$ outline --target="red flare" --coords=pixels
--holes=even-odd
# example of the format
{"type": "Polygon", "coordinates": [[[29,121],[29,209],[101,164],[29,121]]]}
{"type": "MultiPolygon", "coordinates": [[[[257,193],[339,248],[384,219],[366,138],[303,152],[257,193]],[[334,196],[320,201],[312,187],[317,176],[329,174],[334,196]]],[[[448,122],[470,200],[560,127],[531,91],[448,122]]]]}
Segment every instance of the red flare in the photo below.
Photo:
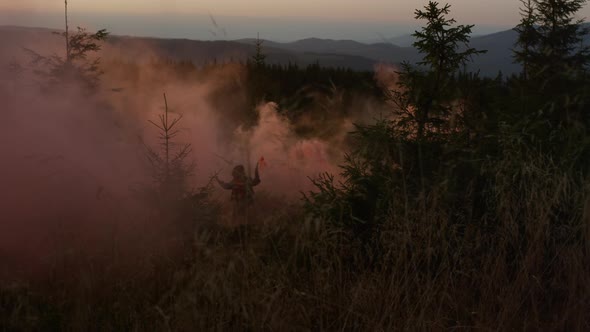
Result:
{"type": "Polygon", "coordinates": [[[267,166],[267,164],[263,156],[259,159],[258,163],[260,171],[261,170],[267,166]]]}

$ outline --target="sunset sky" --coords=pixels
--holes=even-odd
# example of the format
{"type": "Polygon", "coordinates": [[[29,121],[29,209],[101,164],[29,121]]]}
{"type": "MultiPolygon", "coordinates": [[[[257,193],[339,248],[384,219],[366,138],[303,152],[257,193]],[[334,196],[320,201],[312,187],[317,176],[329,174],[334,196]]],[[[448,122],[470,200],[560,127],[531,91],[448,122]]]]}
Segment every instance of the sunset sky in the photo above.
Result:
{"type": "MultiPolygon", "coordinates": [[[[424,5],[428,1],[404,0],[304,0],[294,1],[272,0],[69,0],[72,23],[96,28],[103,27],[117,34],[204,39],[234,39],[252,37],[258,32],[267,39],[290,40],[311,37],[366,40],[377,39],[381,36],[391,37],[412,32],[417,26],[413,13],[416,8],[424,5]],[[210,15],[215,18],[218,27],[211,21],[210,15]]],[[[453,0],[447,2],[452,5],[452,16],[463,24],[476,24],[475,33],[485,33],[510,28],[518,22],[519,0],[453,0]]],[[[20,0],[0,2],[0,25],[15,25],[60,27],[64,0],[20,0]]],[[[589,8],[584,8],[580,14],[587,17],[590,13],[589,8]]]]}

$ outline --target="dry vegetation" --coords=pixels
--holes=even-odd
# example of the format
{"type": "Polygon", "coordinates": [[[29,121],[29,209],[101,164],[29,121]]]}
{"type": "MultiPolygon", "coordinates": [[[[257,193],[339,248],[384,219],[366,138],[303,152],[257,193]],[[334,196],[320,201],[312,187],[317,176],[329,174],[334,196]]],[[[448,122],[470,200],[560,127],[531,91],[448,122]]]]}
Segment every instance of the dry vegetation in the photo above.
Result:
{"type": "MultiPolygon", "coordinates": [[[[259,41],[254,63],[209,64],[200,68],[188,62],[110,63],[103,78],[97,59],[89,59],[92,70],[86,70],[84,53],[70,60],[70,53],[90,42],[90,51],[98,50],[106,32],[95,35],[79,29],[65,59],[34,54],[37,63],[50,61],[42,75],[52,80],[32,89],[26,76],[0,84],[0,99],[5,101],[8,122],[0,124],[0,132],[10,134],[15,144],[0,143],[0,179],[10,184],[0,189],[6,220],[0,227],[0,331],[40,331],[367,330],[371,331],[426,330],[484,330],[579,331],[590,330],[590,143],[586,135],[590,53],[586,48],[561,50],[553,40],[568,34],[570,46],[581,33],[565,23],[546,30],[549,1],[525,2],[540,16],[522,18],[518,60],[527,70],[523,75],[488,80],[459,70],[478,50],[467,48],[471,26],[458,26],[446,17],[450,8],[432,2],[415,16],[426,21],[417,45],[426,58],[419,68],[406,64],[392,77],[380,77],[377,84],[370,74],[312,66],[305,68],[266,65],[259,41]],[[244,151],[265,154],[270,163],[309,163],[295,172],[286,167],[262,172],[263,184],[246,223],[232,221],[230,204],[211,183],[216,164],[233,162],[207,152],[213,147],[241,159],[244,151]],[[173,90],[176,97],[167,99],[160,123],[154,113],[162,105],[159,88],[173,90]],[[314,189],[299,198],[293,187],[304,182],[314,189]],[[391,111],[371,122],[362,106],[374,111],[391,111]],[[120,91],[98,91],[115,83],[126,87],[120,91]],[[150,120],[162,134],[144,131],[150,120]],[[337,174],[314,174],[339,165],[337,174]],[[347,155],[334,158],[343,146],[347,155]]],[[[584,1],[571,0],[567,18],[577,11],[584,1]]]]}
{"type": "Polygon", "coordinates": [[[169,240],[163,243],[161,233],[148,239],[145,233],[136,235],[133,254],[127,244],[123,253],[106,251],[93,257],[72,247],[56,258],[51,278],[25,284],[11,284],[2,287],[0,322],[5,330],[160,330],[164,331],[215,330],[581,330],[587,329],[590,304],[589,229],[588,183],[583,184],[548,166],[547,160],[539,159],[526,164],[526,179],[515,181],[502,173],[502,164],[497,171],[498,186],[494,188],[497,199],[497,217],[483,218],[477,223],[457,224],[450,221],[444,187],[428,193],[428,208],[410,207],[408,211],[392,211],[374,244],[380,252],[369,255],[358,240],[341,229],[303,216],[296,205],[259,219],[259,224],[239,227],[200,226],[195,230],[192,250],[169,240]],[[554,209],[565,205],[574,207],[569,224],[552,224],[554,209]],[[525,191],[515,198],[514,189],[525,191]]]}

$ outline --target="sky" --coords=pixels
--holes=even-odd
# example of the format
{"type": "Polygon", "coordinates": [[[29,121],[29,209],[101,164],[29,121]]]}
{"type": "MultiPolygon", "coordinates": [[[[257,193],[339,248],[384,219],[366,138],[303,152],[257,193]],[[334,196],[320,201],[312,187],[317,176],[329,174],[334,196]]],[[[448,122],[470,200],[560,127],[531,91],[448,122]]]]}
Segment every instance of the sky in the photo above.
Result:
{"type": "MultiPolygon", "coordinates": [[[[201,0],[69,0],[70,16],[73,25],[82,25],[91,28],[106,28],[114,34],[201,39],[235,39],[255,37],[259,33],[261,38],[282,41],[287,41],[311,37],[368,41],[408,34],[421,26],[414,18],[415,8],[424,6],[428,1],[405,0],[201,0]]],[[[483,34],[511,28],[518,23],[519,0],[450,0],[442,2],[451,4],[451,15],[461,24],[475,24],[474,34],[483,34]]],[[[19,25],[58,28],[62,26],[64,0],[20,0],[16,1],[2,0],[0,4],[0,25],[19,25]]],[[[587,6],[580,13],[582,17],[590,16],[590,10],[587,6]]]]}

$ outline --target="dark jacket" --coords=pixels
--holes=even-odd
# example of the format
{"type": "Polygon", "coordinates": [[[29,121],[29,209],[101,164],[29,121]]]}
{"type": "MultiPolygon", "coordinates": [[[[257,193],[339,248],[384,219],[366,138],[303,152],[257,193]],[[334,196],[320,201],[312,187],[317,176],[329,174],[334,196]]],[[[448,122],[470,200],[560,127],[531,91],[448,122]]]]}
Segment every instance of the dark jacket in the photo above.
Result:
{"type": "Polygon", "coordinates": [[[238,202],[246,202],[250,203],[253,202],[254,194],[253,187],[258,185],[261,181],[259,176],[258,165],[255,170],[255,176],[253,179],[250,177],[243,174],[235,177],[229,182],[224,182],[218,179],[217,180],[221,187],[227,190],[232,190],[232,200],[238,202]]]}

